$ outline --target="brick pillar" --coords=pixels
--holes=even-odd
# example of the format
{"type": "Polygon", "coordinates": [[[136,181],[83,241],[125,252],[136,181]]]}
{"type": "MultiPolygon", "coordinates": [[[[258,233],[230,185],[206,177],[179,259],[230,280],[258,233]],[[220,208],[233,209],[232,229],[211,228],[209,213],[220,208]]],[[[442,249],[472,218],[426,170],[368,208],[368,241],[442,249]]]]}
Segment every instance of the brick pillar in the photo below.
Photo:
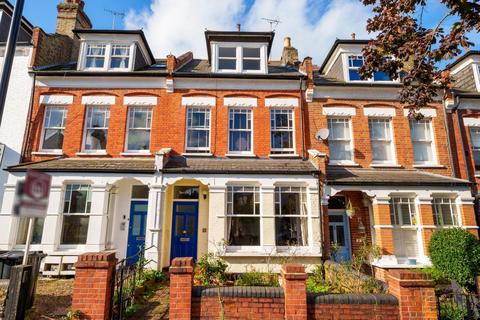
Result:
{"type": "Polygon", "coordinates": [[[306,283],[307,275],[304,266],[301,264],[285,264],[282,268],[282,274],[284,291],[285,301],[285,320],[302,320],[307,319],[307,304],[306,283]]]}
{"type": "Polygon", "coordinates": [[[169,269],[170,275],[170,307],[169,309],[170,319],[183,320],[191,320],[191,314],[192,291],[193,281],[193,258],[176,258],[172,261],[172,265],[169,269]]]}
{"type": "Polygon", "coordinates": [[[115,266],[117,261],[114,252],[98,252],[96,253],[86,253],[79,256],[74,268],[76,269],[75,276],[72,300],[72,310],[78,310],[81,314],[81,319],[98,320],[105,320],[110,319],[111,304],[113,291],[113,278],[115,275],[115,266]]]}
{"type": "Polygon", "coordinates": [[[438,313],[433,281],[432,281],[428,275],[418,272],[399,270],[394,270],[389,272],[387,279],[389,287],[389,293],[397,297],[399,301],[400,320],[412,320],[416,319],[429,320],[438,320],[438,313]]]}

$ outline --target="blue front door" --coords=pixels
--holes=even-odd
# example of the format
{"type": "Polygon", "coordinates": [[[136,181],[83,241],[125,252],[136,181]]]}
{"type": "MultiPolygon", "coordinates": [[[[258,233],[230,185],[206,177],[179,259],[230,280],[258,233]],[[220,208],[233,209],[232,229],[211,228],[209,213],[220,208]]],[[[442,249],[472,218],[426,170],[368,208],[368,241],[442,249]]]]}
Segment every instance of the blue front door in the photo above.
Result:
{"type": "Polygon", "coordinates": [[[145,244],[146,222],[147,217],[148,201],[135,200],[131,202],[130,215],[128,238],[127,253],[128,261],[131,265],[138,261],[139,257],[138,253],[144,248],[145,244]]]}
{"type": "Polygon", "coordinates": [[[171,260],[177,257],[192,257],[196,260],[197,252],[197,239],[198,217],[198,202],[191,202],[177,201],[173,203],[172,231],[171,252],[171,260]]]}
{"type": "Polygon", "coordinates": [[[335,213],[333,214],[329,214],[329,224],[330,240],[332,244],[334,244],[337,250],[332,250],[332,255],[333,259],[337,262],[348,261],[351,259],[351,253],[350,234],[348,216],[344,213],[335,213]]]}

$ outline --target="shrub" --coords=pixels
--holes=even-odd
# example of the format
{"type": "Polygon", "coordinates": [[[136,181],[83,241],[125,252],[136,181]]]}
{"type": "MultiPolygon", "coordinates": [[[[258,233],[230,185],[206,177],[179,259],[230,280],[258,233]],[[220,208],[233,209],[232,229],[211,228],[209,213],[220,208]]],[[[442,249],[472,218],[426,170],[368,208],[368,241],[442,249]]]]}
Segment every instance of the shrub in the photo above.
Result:
{"type": "Polygon", "coordinates": [[[434,268],[447,279],[457,282],[462,287],[467,288],[475,283],[475,277],[480,273],[480,243],[477,238],[465,230],[458,228],[453,228],[434,232],[431,238],[428,250],[434,268]]]}
{"type": "Polygon", "coordinates": [[[219,285],[224,285],[228,279],[226,272],[228,266],[225,261],[213,255],[213,253],[209,253],[202,256],[198,261],[195,268],[194,280],[196,285],[206,286],[219,285]]]}
{"type": "Polygon", "coordinates": [[[353,269],[351,265],[347,264],[337,264],[327,260],[324,265],[325,283],[331,287],[332,292],[337,293],[382,293],[384,290],[378,280],[370,276],[365,275],[358,270],[353,269]]]}
{"type": "Polygon", "coordinates": [[[167,280],[167,278],[166,274],[160,271],[156,270],[146,270],[143,274],[143,276],[147,282],[148,281],[163,282],[167,280]]]}
{"type": "Polygon", "coordinates": [[[307,292],[310,293],[321,293],[323,294],[331,292],[331,287],[327,284],[326,283],[323,275],[324,271],[322,265],[316,265],[314,269],[312,274],[309,277],[306,282],[307,292]]]}
{"type": "Polygon", "coordinates": [[[238,277],[235,281],[235,286],[259,286],[278,287],[279,285],[278,279],[278,275],[274,273],[266,272],[259,272],[254,270],[256,269],[251,269],[251,270],[238,276],[238,277]]]}
{"type": "Polygon", "coordinates": [[[464,320],[468,315],[468,311],[466,307],[458,304],[451,300],[444,300],[439,303],[439,307],[440,319],[443,320],[464,320]]]}

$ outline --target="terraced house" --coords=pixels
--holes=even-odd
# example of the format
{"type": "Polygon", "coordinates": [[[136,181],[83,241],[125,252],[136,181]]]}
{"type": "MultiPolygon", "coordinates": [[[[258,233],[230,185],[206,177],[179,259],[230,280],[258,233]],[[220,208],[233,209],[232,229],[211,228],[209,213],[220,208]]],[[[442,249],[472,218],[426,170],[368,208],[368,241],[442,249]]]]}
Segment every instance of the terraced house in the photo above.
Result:
{"type": "MultiPolygon", "coordinates": [[[[232,272],[243,272],[250,268],[278,271],[278,265],[287,260],[312,265],[330,254],[330,243],[336,243],[339,249],[334,256],[337,260],[349,260],[365,239],[380,246],[384,254],[375,264],[384,268],[410,268],[428,265],[427,247],[430,234],[437,229],[457,225],[477,233],[470,182],[456,172],[456,159],[449,148],[445,111],[441,99],[422,110],[423,120],[411,120],[396,98],[400,84],[380,72],[366,82],[359,79],[358,68],[364,63],[360,52],[366,41],[337,40],[321,68],[315,67],[311,58],[299,61],[297,51],[286,37],[281,59],[277,61],[270,55],[275,32],[205,31],[206,59],[196,59],[191,52],[159,59],[154,56],[141,30],[94,30],[83,10],[83,1],[66,0],[59,7],[58,27],[69,38],[68,57],[53,57],[58,61],[34,65],[35,85],[22,164],[10,166],[2,210],[2,221],[9,231],[0,235],[0,250],[23,249],[27,222],[11,216],[16,183],[31,169],[48,172],[53,180],[47,217],[36,220],[32,249],[47,252],[42,268],[44,275],[66,275],[74,273],[73,265],[81,253],[114,249],[118,258],[130,257],[131,263],[136,261],[138,251],[144,247],[152,268],[168,267],[173,258],[215,253],[227,261],[232,272]]],[[[59,40],[37,31],[38,51],[59,40]]]]}

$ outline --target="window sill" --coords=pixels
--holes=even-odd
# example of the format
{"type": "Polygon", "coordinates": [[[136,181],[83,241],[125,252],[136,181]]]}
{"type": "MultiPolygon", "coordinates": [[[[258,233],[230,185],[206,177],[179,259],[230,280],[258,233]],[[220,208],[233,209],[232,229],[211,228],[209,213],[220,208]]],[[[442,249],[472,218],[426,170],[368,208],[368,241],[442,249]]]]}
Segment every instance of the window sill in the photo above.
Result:
{"type": "Polygon", "coordinates": [[[401,168],[402,166],[403,165],[394,164],[390,164],[384,163],[386,164],[374,163],[376,164],[371,164],[370,167],[377,168],[401,168]]]}
{"type": "Polygon", "coordinates": [[[250,158],[254,158],[258,157],[256,155],[252,153],[247,153],[249,154],[245,153],[246,154],[238,153],[239,154],[233,153],[234,154],[230,153],[225,154],[226,157],[239,157],[250,158]]]}
{"type": "Polygon", "coordinates": [[[328,166],[336,166],[353,167],[358,167],[361,166],[357,163],[349,161],[341,162],[330,161],[328,164],[328,166]]]}
{"type": "Polygon", "coordinates": [[[203,153],[192,153],[186,152],[181,154],[182,156],[193,157],[209,157],[213,156],[213,154],[209,152],[203,153]]]}
{"type": "Polygon", "coordinates": [[[267,251],[243,250],[233,251],[229,251],[229,249],[225,252],[220,254],[219,256],[228,257],[264,257],[268,256],[281,257],[291,257],[293,252],[295,251],[295,257],[320,257],[323,255],[320,253],[314,253],[310,252],[311,247],[287,247],[291,249],[290,250],[285,247],[278,247],[279,250],[272,252],[271,250],[267,252],[267,251]]]}
{"type": "Polygon", "coordinates": [[[38,152],[33,152],[30,154],[37,156],[62,156],[63,154],[63,152],[61,151],[36,151],[38,152]]]}
{"type": "Polygon", "coordinates": [[[153,154],[150,152],[123,152],[119,154],[122,156],[132,157],[143,156],[150,156],[153,154]]]}
{"type": "Polygon", "coordinates": [[[79,156],[108,156],[108,153],[105,151],[101,151],[103,152],[77,152],[76,155],[79,156]]]}
{"type": "Polygon", "coordinates": [[[416,164],[418,165],[413,165],[413,168],[445,168],[447,167],[443,165],[433,164],[416,164]]]}
{"type": "Polygon", "coordinates": [[[269,154],[268,157],[273,158],[297,158],[301,157],[297,154],[290,154],[287,153],[283,154],[269,154]]]}

